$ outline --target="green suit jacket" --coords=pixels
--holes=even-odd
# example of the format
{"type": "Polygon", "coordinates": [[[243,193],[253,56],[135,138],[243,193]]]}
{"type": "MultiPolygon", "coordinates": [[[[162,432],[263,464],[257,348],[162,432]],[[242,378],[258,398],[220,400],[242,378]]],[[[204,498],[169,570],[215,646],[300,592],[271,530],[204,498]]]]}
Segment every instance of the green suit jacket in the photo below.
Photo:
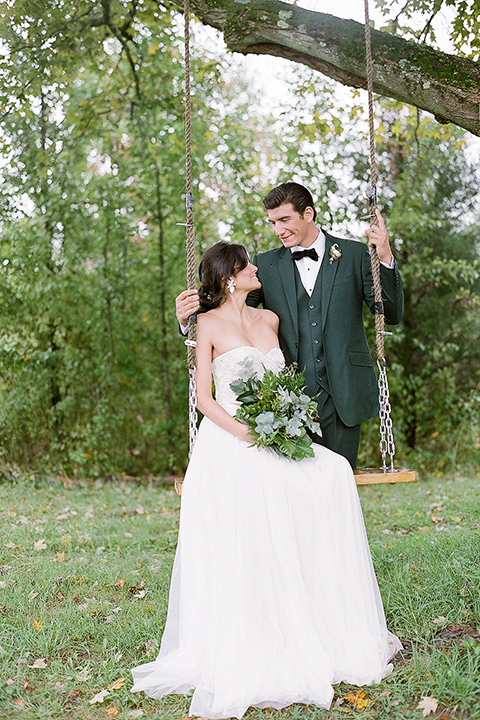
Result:
{"type": "MultiPolygon", "coordinates": [[[[328,380],[336,410],[343,423],[348,426],[354,426],[378,414],[378,396],[377,381],[372,358],[367,342],[363,322],[363,303],[365,302],[373,314],[374,304],[370,258],[367,245],[360,242],[339,239],[326,234],[326,245],[324,258],[319,272],[322,276],[322,297],[317,319],[322,325],[322,336],[328,380]],[[331,263],[329,252],[333,243],[337,243],[341,250],[341,257],[331,263]]],[[[279,340],[287,364],[297,361],[299,348],[298,313],[296,294],[295,270],[290,249],[282,247],[253,256],[252,261],[258,268],[258,277],[263,287],[249,294],[246,302],[252,306],[260,305],[275,312],[280,319],[279,340]]],[[[391,270],[381,265],[382,290],[386,324],[397,324],[403,317],[403,295],[400,274],[396,266],[391,270]]]]}

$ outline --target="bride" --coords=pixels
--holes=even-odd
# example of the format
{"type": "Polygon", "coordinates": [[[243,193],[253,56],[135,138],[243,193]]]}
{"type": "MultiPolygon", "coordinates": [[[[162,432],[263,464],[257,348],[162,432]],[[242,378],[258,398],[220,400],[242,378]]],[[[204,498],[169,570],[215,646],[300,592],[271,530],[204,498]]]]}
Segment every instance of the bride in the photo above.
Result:
{"type": "Polygon", "coordinates": [[[198,317],[197,360],[197,405],[204,416],[183,485],[178,545],[172,574],[167,621],[157,660],[133,668],[134,692],[143,691],[155,699],[171,693],[193,694],[189,714],[211,719],[241,717],[250,706],[282,708],[296,702],[330,708],[334,685],[341,681],[360,686],[378,682],[392,669],[388,662],[402,645],[387,629],[381,599],[373,568],[354,476],[347,459],[325,448],[314,444],[315,457],[296,462],[252,446],[248,428],[234,418],[238,404],[229,384],[249,368],[252,374],[270,370],[278,372],[285,364],[277,339],[278,317],[272,312],[245,305],[247,294],[261,285],[243,246],[219,242],[204,253],[199,266],[201,311],[198,317]],[[212,397],[212,374],[217,395],[212,397]]]}

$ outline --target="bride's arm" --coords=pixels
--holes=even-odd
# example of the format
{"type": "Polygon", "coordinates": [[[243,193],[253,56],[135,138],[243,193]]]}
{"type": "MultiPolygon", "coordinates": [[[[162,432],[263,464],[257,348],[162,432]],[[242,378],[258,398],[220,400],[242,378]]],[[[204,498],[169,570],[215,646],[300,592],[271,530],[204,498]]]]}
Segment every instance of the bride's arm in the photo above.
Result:
{"type": "Polygon", "coordinates": [[[213,345],[212,336],[215,326],[215,321],[201,314],[197,320],[197,335],[196,358],[197,363],[196,374],[196,388],[197,406],[200,411],[213,422],[242,440],[250,443],[254,440],[249,434],[247,426],[241,423],[226,412],[212,396],[212,379],[211,366],[213,345]]]}

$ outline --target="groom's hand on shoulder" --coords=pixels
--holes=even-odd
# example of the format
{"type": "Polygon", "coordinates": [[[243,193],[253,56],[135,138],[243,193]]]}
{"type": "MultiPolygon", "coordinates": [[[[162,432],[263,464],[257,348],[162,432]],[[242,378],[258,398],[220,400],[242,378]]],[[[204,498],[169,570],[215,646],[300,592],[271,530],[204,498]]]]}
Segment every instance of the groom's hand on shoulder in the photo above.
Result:
{"type": "Polygon", "coordinates": [[[188,322],[188,318],[193,314],[197,312],[199,308],[199,297],[196,289],[189,289],[180,293],[175,299],[176,311],[176,315],[178,322],[181,326],[186,326],[188,322]]]}

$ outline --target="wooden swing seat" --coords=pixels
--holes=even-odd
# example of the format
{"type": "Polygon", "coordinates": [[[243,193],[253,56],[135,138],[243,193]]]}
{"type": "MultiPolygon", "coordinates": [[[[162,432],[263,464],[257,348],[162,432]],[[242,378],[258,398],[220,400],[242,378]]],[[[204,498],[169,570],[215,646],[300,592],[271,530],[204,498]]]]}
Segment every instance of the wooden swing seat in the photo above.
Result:
{"type": "Polygon", "coordinates": [[[414,482],[416,479],[416,472],[403,467],[396,467],[392,470],[388,468],[385,472],[380,468],[359,468],[354,471],[357,486],[358,485],[385,484],[393,484],[403,482],[414,482]]]}
{"type": "MultiPolygon", "coordinates": [[[[392,470],[384,471],[378,468],[361,468],[354,471],[355,479],[357,485],[386,484],[393,484],[403,482],[412,482],[416,480],[416,472],[402,467],[397,467],[392,470]]],[[[182,494],[183,477],[176,477],[174,480],[175,489],[178,495],[182,494]]]]}

